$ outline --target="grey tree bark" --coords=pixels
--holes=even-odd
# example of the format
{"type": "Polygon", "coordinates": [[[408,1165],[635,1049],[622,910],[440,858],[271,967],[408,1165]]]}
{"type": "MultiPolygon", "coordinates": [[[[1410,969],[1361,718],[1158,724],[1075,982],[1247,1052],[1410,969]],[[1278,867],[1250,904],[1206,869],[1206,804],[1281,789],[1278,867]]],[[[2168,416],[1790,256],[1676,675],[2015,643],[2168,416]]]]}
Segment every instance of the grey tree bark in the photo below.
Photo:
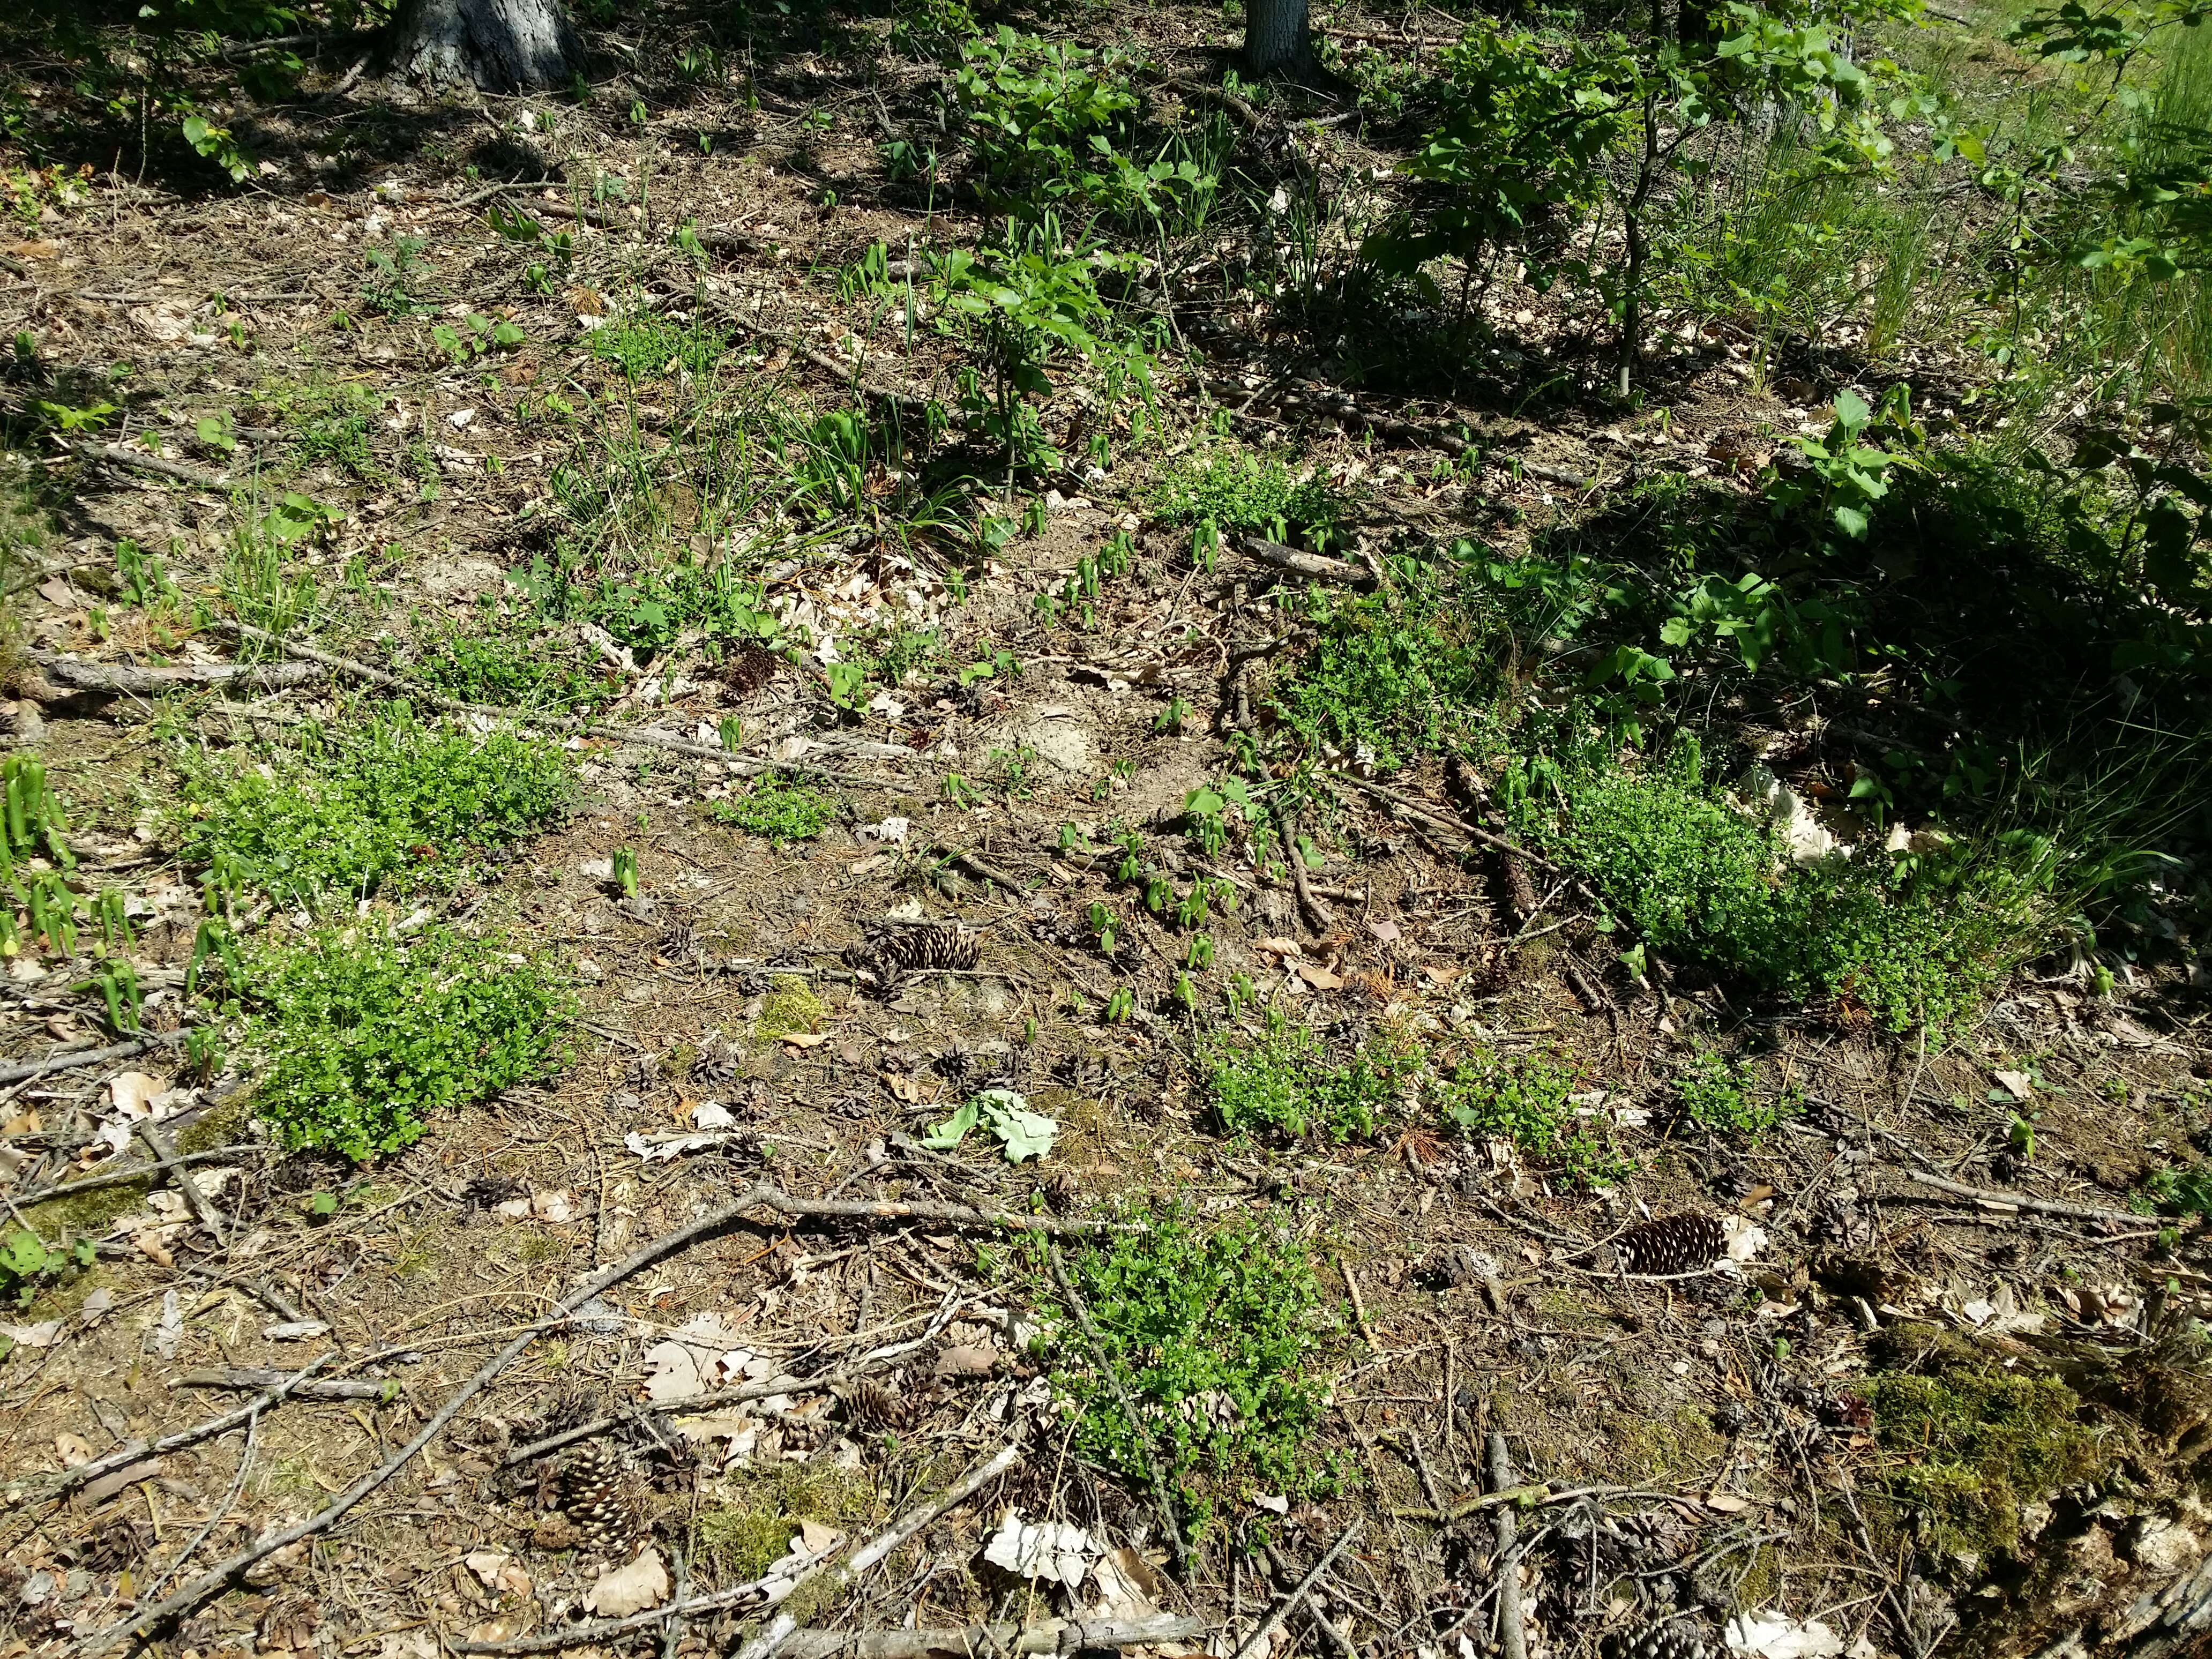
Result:
{"type": "Polygon", "coordinates": [[[561,0],[407,0],[394,24],[392,69],[407,79],[434,85],[470,84],[485,89],[507,93],[567,85],[580,64],[580,46],[561,0]]]}
{"type": "Polygon", "coordinates": [[[1247,31],[1243,51],[1244,73],[1255,79],[1285,71],[1306,70],[1314,64],[1309,27],[1308,0],[1247,0],[1247,31]]]}

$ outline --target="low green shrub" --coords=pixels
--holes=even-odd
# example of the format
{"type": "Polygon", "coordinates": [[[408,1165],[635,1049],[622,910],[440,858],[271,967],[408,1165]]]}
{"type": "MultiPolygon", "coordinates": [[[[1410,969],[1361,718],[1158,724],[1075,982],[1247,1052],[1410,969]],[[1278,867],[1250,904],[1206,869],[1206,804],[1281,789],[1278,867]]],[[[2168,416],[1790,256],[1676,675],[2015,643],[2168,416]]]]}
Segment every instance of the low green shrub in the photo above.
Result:
{"type": "Polygon", "coordinates": [[[837,818],[841,808],[835,797],[794,782],[764,776],[746,794],[708,803],[706,814],[714,821],[769,840],[777,847],[816,836],[837,818]]]}
{"type": "MultiPolygon", "coordinates": [[[[1263,1489],[1299,1500],[1334,1491],[1342,1475],[1336,1460],[1311,1447],[1329,1392],[1318,1364],[1339,1328],[1304,1246],[1280,1239],[1258,1222],[1240,1218],[1207,1232],[1186,1214],[1164,1207],[1142,1217],[1148,1228],[1069,1255],[1067,1273],[1085,1303],[1104,1358],[1142,1419],[1141,1428],[1131,1423],[1112,1381],[1098,1372],[1085,1337],[1070,1316],[1050,1313],[1042,1341],[1054,1357],[1054,1386],[1077,1407],[1076,1450],[1135,1484],[1148,1480],[1148,1439],[1180,1503],[1200,1529],[1219,1505],[1263,1489]]],[[[1040,1299],[1056,1304],[1050,1286],[1040,1285],[1040,1299]]]]}
{"type": "Polygon", "coordinates": [[[1232,1133],[1270,1133],[1295,1139],[1311,1135],[1332,1145],[1370,1135],[1403,1097],[1407,1079],[1419,1073],[1419,1051],[1401,1052],[1372,1039],[1341,1066],[1330,1063],[1314,1032],[1276,1019],[1255,1040],[1249,1033],[1229,1028],[1211,1034],[1200,1048],[1200,1062],[1207,1091],[1224,1128],[1232,1133]]]}
{"type": "Polygon", "coordinates": [[[354,728],[302,726],[298,751],[258,767],[188,751],[183,759],[182,857],[187,864],[220,869],[225,881],[252,885],[289,904],[315,908],[332,896],[356,897],[434,862],[449,865],[471,850],[496,847],[538,828],[562,810],[572,779],[568,759],[553,744],[508,729],[477,736],[457,726],[420,724],[402,704],[379,708],[354,728]]]}
{"type": "Polygon", "coordinates": [[[1168,469],[1152,491],[1152,506],[1164,516],[1194,525],[1210,520],[1218,530],[1257,532],[1283,542],[1298,535],[1323,541],[1342,519],[1347,501],[1317,473],[1297,474],[1280,459],[1258,456],[1238,448],[1222,446],[1187,457],[1168,469]]]}
{"type": "Polygon", "coordinates": [[[727,337],[710,325],[697,322],[684,323],[645,312],[610,319],[589,335],[591,356],[617,367],[632,382],[661,376],[679,368],[697,374],[711,372],[728,349],[727,337]]]}
{"type": "Polygon", "coordinates": [[[415,678],[454,698],[495,706],[535,709],[571,709],[596,700],[606,688],[599,676],[569,659],[557,637],[547,632],[521,633],[503,627],[480,632],[448,629],[429,643],[413,666],[415,678]]]}
{"type": "Polygon", "coordinates": [[[1716,1133],[1741,1135],[1755,1140],[1774,1129],[1793,1107],[1792,1097],[1787,1093],[1772,1100],[1757,1097],[1752,1066],[1707,1050],[1694,1055],[1676,1076],[1674,1088],[1684,1117],[1699,1128],[1716,1133]]]}
{"type": "Polygon", "coordinates": [[[1563,1055],[1539,1051],[1510,1057],[1487,1047],[1477,1047],[1440,1076],[1435,1091],[1444,1118],[1468,1136],[1510,1139],[1518,1151],[1544,1164],[1572,1185],[1605,1187],[1632,1172],[1633,1164],[1613,1148],[1601,1117],[1583,1115],[1572,1098],[1582,1081],[1571,1061],[1563,1055]]]}
{"type": "Polygon", "coordinates": [[[500,940],[473,940],[438,927],[401,939],[367,925],[321,930],[295,943],[266,945],[249,953],[242,993],[252,1019],[252,1042],[268,1061],[256,1096],[257,1109],[289,1148],[331,1152],[361,1161],[404,1148],[422,1136],[431,1120],[556,1070],[571,1000],[546,963],[516,956],[500,940]]]}

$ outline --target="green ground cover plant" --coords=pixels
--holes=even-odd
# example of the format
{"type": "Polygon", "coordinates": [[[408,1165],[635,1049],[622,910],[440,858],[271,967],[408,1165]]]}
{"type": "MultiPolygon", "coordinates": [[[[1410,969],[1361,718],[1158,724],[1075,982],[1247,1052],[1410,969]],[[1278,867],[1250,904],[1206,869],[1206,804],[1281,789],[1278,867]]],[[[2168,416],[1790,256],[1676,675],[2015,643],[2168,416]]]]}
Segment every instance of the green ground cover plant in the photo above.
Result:
{"type": "Polygon", "coordinates": [[[1194,1218],[1167,1207],[1141,1215],[1147,1231],[1069,1253],[1066,1267],[1098,1334],[1100,1348],[1142,1419],[1142,1433],[1130,1420],[1114,1387],[1093,1365],[1084,1333],[1059,1307],[1049,1284],[1040,1284],[1040,1300],[1053,1306],[1042,1342],[1054,1358],[1054,1387],[1077,1407],[1077,1450],[1140,1487],[1147,1479],[1147,1437],[1185,1514],[1201,1532],[1216,1515],[1262,1490],[1301,1499],[1335,1491],[1344,1474],[1334,1457],[1316,1452],[1310,1440],[1325,1409],[1328,1387],[1320,1368],[1339,1328],[1305,1246],[1279,1238],[1259,1221],[1238,1218],[1207,1230],[1194,1218]]]}
{"type": "Polygon", "coordinates": [[[401,939],[365,921],[351,927],[326,927],[294,941],[258,945],[246,952],[240,995],[250,1018],[252,1042],[267,1061],[256,1093],[256,1109],[289,1148],[334,1152],[361,1162],[397,1151],[419,1139],[434,1120],[557,1070],[571,998],[547,963],[516,955],[501,939],[472,939],[438,927],[401,939]]]}
{"type": "Polygon", "coordinates": [[[1397,1049],[1381,1039],[1372,1040],[1340,1064],[1330,1061],[1314,1032],[1274,1016],[1259,1035],[1226,1027],[1204,1041],[1199,1060],[1210,1098],[1224,1128],[1233,1133],[1255,1133],[1299,1140],[1310,1135],[1335,1144],[1372,1135],[1403,1100],[1406,1081],[1420,1072],[1419,1051],[1397,1049]]]}
{"type": "Polygon", "coordinates": [[[479,736],[455,725],[423,723],[400,704],[372,706],[364,719],[348,727],[301,727],[296,752],[275,755],[263,763],[188,750],[179,752],[183,808],[178,821],[180,855],[187,864],[219,872],[223,884],[251,886],[285,902],[317,909],[362,896],[434,867],[450,873],[472,852],[495,848],[550,823],[568,800],[571,767],[560,749],[548,741],[506,728],[479,736]]]}
{"type": "Polygon", "coordinates": [[[706,814],[714,821],[766,839],[777,848],[814,837],[838,818],[841,808],[835,797],[788,779],[763,777],[744,794],[707,803],[706,814]]]}

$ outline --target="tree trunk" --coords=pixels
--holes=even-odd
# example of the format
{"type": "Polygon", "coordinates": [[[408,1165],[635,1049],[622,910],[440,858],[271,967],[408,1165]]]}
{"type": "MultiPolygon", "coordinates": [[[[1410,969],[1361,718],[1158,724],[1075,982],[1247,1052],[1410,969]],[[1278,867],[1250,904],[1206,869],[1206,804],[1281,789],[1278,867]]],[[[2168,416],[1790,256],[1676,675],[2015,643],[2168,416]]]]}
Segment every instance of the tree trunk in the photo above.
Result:
{"type": "Polygon", "coordinates": [[[1308,21],[1308,0],[1247,0],[1247,32],[1243,52],[1244,72],[1255,80],[1285,71],[1302,71],[1312,67],[1313,60],[1308,21]]]}
{"type": "Polygon", "coordinates": [[[580,61],[580,48],[561,0],[407,0],[395,22],[392,69],[410,80],[436,85],[467,83],[489,91],[512,92],[563,86],[574,77],[580,61]]]}

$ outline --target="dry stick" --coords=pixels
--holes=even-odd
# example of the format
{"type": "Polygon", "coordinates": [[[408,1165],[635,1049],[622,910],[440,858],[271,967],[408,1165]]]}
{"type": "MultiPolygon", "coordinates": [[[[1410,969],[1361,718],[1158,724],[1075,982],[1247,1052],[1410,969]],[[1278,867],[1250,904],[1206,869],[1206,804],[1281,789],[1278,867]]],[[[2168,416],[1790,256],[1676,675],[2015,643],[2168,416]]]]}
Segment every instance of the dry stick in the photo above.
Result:
{"type": "Polygon", "coordinates": [[[1291,872],[1293,885],[1302,918],[1309,928],[1316,934],[1327,933],[1335,925],[1332,911],[1312,892],[1304,855],[1296,844],[1296,822],[1294,817],[1279,812],[1275,823],[1291,872]]]}
{"type": "Polygon", "coordinates": [[[1151,1436],[1124,1385],[1119,1371],[1108,1360],[1102,1340],[1085,1304],[1074,1287],[1057,1246],[1049,1248],[1048,1261],[1054,1279],[1085,1338],[1095,1364],[1109,1382],[1142,1449],[1158,1513],[1172,1549],[1178,1575],[1188,1575],[1188,1552],[1174,1513],[1170,1494],[1158,1462],[1151,1436]]]}
{"type": "Polygon", "coordinates": [[[152,696],[182,687],[245,682],[257,690],[270,690],[300,684],[318,676],[318,666],[312,664],[191,664],[150,666],[76,662],[41,653],[37,659],[40,667],[60,686],[72,690],[127,696],[152,696]]]}
{"type": "Polygon", "coordinates": [[[1449,820],[1407,797],[1349,773],[1334,772],[1330,775],[1395,805],[1411,816],[1419,818],[1438,829],[1457,834],[1508,855],[1520,859],[1551,874],[1561,873],[1559,867],[1541,855],[1510,840],[1462,821],[1449,820]]]}
{"type": "Polygon", "coordinates": [[[197,1182],[179,1165],[176,1155],[154,1119],[150,1116],[138,1121],[137,1131],[161,1169],[189,1203],[221,1250],[228,1249],[228,1237],[218,1212],[197,1182]]]}
{"type": "MultiPolygon", "coordinates": [[[[1517,1565],[1513,1557],[1517,1528],[1512,1504],[1500,1504],[1495,1524],[1496,1547],[1499,1564],[1499,1598],[1502,1652],[1504,1659],[1527,1659],[1526,1641],[1520,1601],[1517,1565]]],[[[1492,1486],[1501,1494],[1514,1487],[1514,1478],[1504,1433],[1494,1430],[1488,1434],[1488,1454],[1492,1486]]]]}
{"type": "Polygon", "coordinates": [[[1018,879],[968,853],[945,844],[933,844],[929,850],[930,855],[940,857],[978,879],[997,885],[1016,897],[1025,896],[1028,890],[1018,879]]]}
{"type": "Polygon", "coordinates": [[[67,452],[86,459],[162,475],[206,489],[225,488],[228,481],[225,477],[119,447],[57,440],[67,452]]]}
{"type": "Polygon", "coordinates": [[[601,737],[724,763],[752,775],[781,771],[861,786],[874,781],[860,775],[794,762],[782,763],[757,760],[688,740],[654,728],[613,726],[446,697],[368,665],[289,641],[243,623],[231,624],[240,635],[276,647],[289,654],[399,692],[447,712],[482,715],[549,729],[601,737]]]}
{"type": "Polygon", "coordinates": [[[54,1073],[105,1064],[112,1060],[130,1058],[152,1048],[181,1041],[185,1033],[153,1034],[140,1039],[100,1048],[63,1050],[36,1060],[0,1066],[0,1085],[54,1073]]]}
{"type": "Polygon", "coordinates": [[[1285,571],[1320,580],[1334,581],[1355,586],[1372,586],[1374,578],[1364,567],[1329,556],[1305,552],[1262,537],[1246,536],[1235,544],[1250,556],[1285,571]]]}
{"type": "MultiPolygon", "coordinates": [[[[320,1379],[292,1382],[287,1391],[294,1396],[307,1398],[385,1401],[395,1397],[398,1386],[396,1381],[320,1379]]],[[[282,1381],[284,1374],[268,1368],[233,1368],[189,1372],[169,1385],[173,1388],[208,1389],[240,1389],[265,1388],[282,1381]]]]}
{"type": "Polygon", "coordinates": [[[149,1443],[133,1438],[103,1455],[68,1471],[50,1483],[21,1482],[0,1489],[0,1508],[27,1501],[57,1500],[94,1480],[144,1459],[155,1458],[225,1433],[289,1396],[331,1356],[326,1353],[250,1401],[226,1413],[149,1443]]]}
{"type": "MultiPolygon", "coordinates": [[[[125,1633],[149,1632],[218,1593],[244,1571],[289,1545],[326,1531],[418,1455],[470,1401],[486,1388],[539,1336],[566,1322],[577,1308],[675,1250],[741,1222],[748,1211],[767,1206],[793,1216],[830,1214],[898,1218],[909,1216],[1046,1230],[1038,1218],[1000,1215],[953,1205],[836,1204],[794,1200],[777,1188],[760,1184],[749,1188],[729,1204],[643,1246],[627,1259],[593,1275],[557,1304],[550,1315],[524,1329],[448,1398],[419,1432],[386,1462],[364,1475],[316,1515],[259,1539],[167,1599],[80,1642],[73,1651],[86,1655],[104,1652],[125,1633]]],[[[1051,1224],[1052,1229],[1085,1224],[1051,1224]]]]}
{"type": "Polygon", "coordinates": [[[1553,1492],[1545,1483],[1511,1486],[1463,1500],[1447,1508],[1393,1507],[1389,1512],[1393,1518],[1425,1521],[1443,1524],[1454,1523],[1481,1511],[1509,1504],[1549,1506],[1588,1498],[1629,1496],[1675,1501],[1680,1494],[1611,1485],[1594,1485],[1553,1492]]]}
{"type": "Polygon", "coordinates": [[[1267,1648],[1275,1630],[1302,1604],[1334,1561],[1358,1533],[1364,1522],[1355,1519],[1310,1572],[1267,1615],[1237,1650],[1234,1659],[1249,1659],[1267,1648]]]}
{"type": "MultiPolygon", "coordinates": [[[[164,1173],[161,1165],[158,1164],[138,1164],[109,1170],[83,1178],[52,1185],[15,1195],[19,1203],[28,1206],[82,1192],[138,1180],[150,1180],[164,1173]]],[[[208,1163],[268,1151],[266,1145],[245,1144],[174,1154],[171,1161],[176,1166],[208,1163]]]]}
{"type": "Polygon", "coordinates": [[[618,1619],[570,1626],[502,1642],[452,1641],[447,1644],[454,1653],[518,1655],[555,1651],[569,1647],[599,1643],[668,1620],[682,1619],[726,1607],[757,1595],[766,1595],[795,1579],[788,1570],[702,1595],[678,1599],[663,1607],[618,1619]]]}
{"type": "Polygon", "coordinates": [[[1977,1188],[1917,1170],[1906,1171],[1908,1180],[2000,1210],[2014,1211],[2024,1210],[2073,1218],[2139,1225],[2146,1219],[2142,1215],[1977,1188]]]}
{"type": "Polygon", "coordinates": [[[1026,1630],[1011,1623],[972,1626],[957,1629],[856,1632],[808,1632],[796,1634],[781,1648],[787,1659],[933,1659],[936,1656],[1071,1654],[1084,1650],[1147,1645],[1193,1639],[1206,1634],[1204,1620],[1183,1615],[1161,1613],[1131,1620],[1050,1621],[1026,1630]]]}
{"type": "MultiPolygon", "coordinates": [[[[1330,1639],[1345,1659],[1352,1659],[1357,1653],[1357,1644],[1318,1607],[1310,1606],[1305,1610],[1311,1623],[1330,1639]]],[[[1297,1576],[1285,1559],[1272,1544],[1263,1543],[1260,1549],[1270,1571],[1282,1589],[1287,1590],[1297,1583],[1297,1576]]]]}
{"type": "Polygon", "coordinates": [[[1361,1293],[1349,1265],[1339,1255],[1337,1264],[1345,1281],[1358,1328],[1370,1351],[1381,1352],[1381,1346],[1369,1322],[1361,1293]]]}

